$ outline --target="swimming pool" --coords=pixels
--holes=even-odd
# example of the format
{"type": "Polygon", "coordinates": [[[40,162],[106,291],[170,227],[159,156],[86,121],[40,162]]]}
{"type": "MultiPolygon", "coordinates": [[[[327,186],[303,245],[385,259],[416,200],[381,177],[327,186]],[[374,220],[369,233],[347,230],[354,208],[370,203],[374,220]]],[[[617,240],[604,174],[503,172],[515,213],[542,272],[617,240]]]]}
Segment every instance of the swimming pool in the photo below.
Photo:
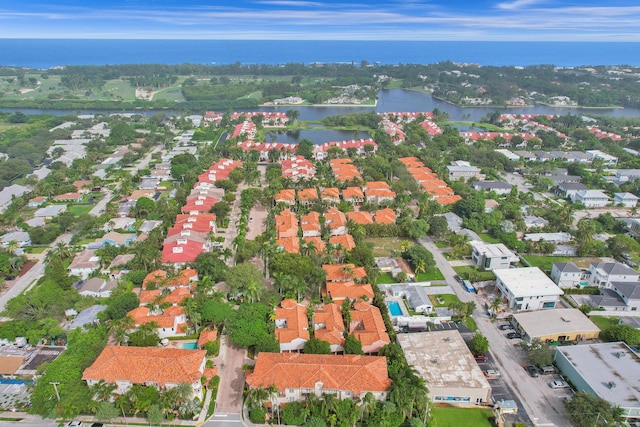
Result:
{"type": "Polygon", "coordinates": [[[392,316],[401,316],[403,313],[399,304],[397,301],[388,301],[387,304],[389,311],[392,316]]]}
{"type": "Polygon", "coordinates": [[[188,342],[186,343],[182,343],[180,344],[180,348],[185,349],[190,349],[194,350],[197,349],[197,342],[188,342]]]}

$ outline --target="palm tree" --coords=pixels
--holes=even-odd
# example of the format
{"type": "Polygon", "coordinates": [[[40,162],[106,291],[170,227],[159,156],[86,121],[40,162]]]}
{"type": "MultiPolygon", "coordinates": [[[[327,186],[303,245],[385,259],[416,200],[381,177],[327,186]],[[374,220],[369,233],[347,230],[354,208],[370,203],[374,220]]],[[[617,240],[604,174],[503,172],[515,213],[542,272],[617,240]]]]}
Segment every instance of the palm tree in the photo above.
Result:
{"type": "Polygon", "coordinates": [[[250,409],[257,407],[264,408],[264,402],[269,399],[269,394],[266,388],[257,387],[259,388],[252,388],[248,390],[245,395],[245,399],[244,404],[250,409]]]}
{"type": "Polygon", "coordinates": [[[494,317],[497,317],[497,313],[500,308],[502,305],[502,299],[499,297],[497,297],[493,299],[491,303],[490,308],[492,312],[494,317]]]}
{"type": "Polygon", "coordinates": [[[411,247],[412,245],[410,241],[404,240],[406,241],[401,242],[400,248],[403,253],[408,251],[411,247]]]}
{"type": "Polygon", "coordinates": [[[417,274],[426,272],[426,264],[425,260],[421,258],[422,259],[418,259],[415,263],[415,273],[417,274]]]}
{"type": "Polygon", "coordinates": [[[353,278],[354,274],[354,269],[351,265],[347,264],[344,264],[340,269],[341,273],[343,274],[343,278],[345,279],[349,278],[353,278]]]}
{"type": "Polygon", "coordinates": [[[56,256],[63,260],[69,258],[71,255],[71,249],[67,243],[60,241],[61,242],[57,242],[52,250],[56,256]]]}
{"type": "Polygon", "coordinates": [[[361,414],[360,420],[362,424],[365,415],[367,418],[371,412],[375,407],[377,403],[375,397],[371,392],[367,392],[364,397],[361,401],[359,407],[361,414]]]}
{"type": "Polygon", "coordinates": [[[6,249],[10,254],[14,254],[19,247],[19,245],[17,241],[16,240],[12,240],[7,243],[6,249]]]}

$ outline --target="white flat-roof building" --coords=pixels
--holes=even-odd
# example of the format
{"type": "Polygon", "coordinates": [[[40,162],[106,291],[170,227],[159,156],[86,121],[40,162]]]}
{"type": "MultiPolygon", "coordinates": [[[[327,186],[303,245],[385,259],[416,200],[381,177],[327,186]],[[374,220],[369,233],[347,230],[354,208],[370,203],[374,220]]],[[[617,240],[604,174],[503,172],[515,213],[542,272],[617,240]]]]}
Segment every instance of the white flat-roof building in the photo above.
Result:
{"type": "Polygon", "coordinates": [[[571,308],[565,308],[551,310],[517,313],[513,315],[513,323],[517,330],[521,333],[524,340],[530,342],[535,339],[543,341],[581,341],[598,338],[600,330],[590,319],[579,310],[571,308]]]}
{"type": "Polygon", "coordinates": [[[537,267],[529,267],[525,268],[505,269],[493,270],[496,277],[496,286],[500,290],[510,309],[518,311],[525,311],[555,308],[560,296],[564,293],[544,272],[537,267]]]}
{"type": "Polygon", "coordinates": [[[603,191],[599,190],[582,190],[577,192],[571,196],[571,203],[579,203],[583,204],[586,208],[601,207],[605,207],[610,203],[610,199],[603,191]]]}
{"type": "Polygon", "coordinates": [[[418,373],[428,384],[430,401],[437,403],[446,403],[458,406],[473,406],[483,403],[490,403],[491,387],[457,329],[422,333],[397,334],[397,339],[404,352],[407,363],[415,368],[418,373]]]}
{"type": "Polygon", "coordinates": [[[632,418],[640,417],[640,389],[638,385],[640,381],[640,356],[622,342],[615,343],[604,343],[557,347],[554,356],[555,363],[562,372],[577,390],[597,396],[623,409],[623,417],[632,418]]]}
{"type": "Polygon", "coordinates": [[[515,264],[519,262],[519,258],[502,243],[496,244],[491,244],[474,241],[470,243],[472,247],[472,259],[475,265],[489,270],[502,269],[506,269],[510,268],[511,264],[515,264]]]}

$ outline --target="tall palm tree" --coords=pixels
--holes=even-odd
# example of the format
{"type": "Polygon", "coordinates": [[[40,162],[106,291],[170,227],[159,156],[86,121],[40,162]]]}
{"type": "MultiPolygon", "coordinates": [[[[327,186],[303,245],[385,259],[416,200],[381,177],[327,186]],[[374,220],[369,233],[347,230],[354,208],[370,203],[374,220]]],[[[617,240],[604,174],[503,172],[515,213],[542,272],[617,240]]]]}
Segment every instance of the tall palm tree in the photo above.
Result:
{"type": "Polygon", "coordinates": [[[17,241],[16,240],[12,240],[7,243],[6,249],[10,254],[14,254],[19,247],[19,245],[17,241]]]}
{"type": "Polygon", "coordinates": [[[360,420],[362,424],[364,418],[369,416],[371,412],[375,407],[377,403],[375,397],[371,392],[367,392],[363,398],[360,402],[359,408],[361,413],[361,417],[360,420]]]}

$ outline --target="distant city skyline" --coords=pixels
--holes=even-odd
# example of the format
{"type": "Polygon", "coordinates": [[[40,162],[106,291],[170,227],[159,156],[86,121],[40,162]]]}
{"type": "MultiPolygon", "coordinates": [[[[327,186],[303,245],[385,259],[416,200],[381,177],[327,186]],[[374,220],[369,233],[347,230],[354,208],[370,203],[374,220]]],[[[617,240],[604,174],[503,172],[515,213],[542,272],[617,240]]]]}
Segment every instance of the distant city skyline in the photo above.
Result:
{"type": "Polygon", "coordinates": [[[352,0],[348,2],[279,0],[232,1],[176,0],[119,0],[98,3],[74,0],[61,0],[49,3],[27,1],[0,4],[0,38],[171,39],[304,40],[428,40],[519,41],[573,41],[640,42],[640,7],[636,0],[586,0],[582,1],[524,0],[393,0],[385,2],[377,0],[352,0]]]}

